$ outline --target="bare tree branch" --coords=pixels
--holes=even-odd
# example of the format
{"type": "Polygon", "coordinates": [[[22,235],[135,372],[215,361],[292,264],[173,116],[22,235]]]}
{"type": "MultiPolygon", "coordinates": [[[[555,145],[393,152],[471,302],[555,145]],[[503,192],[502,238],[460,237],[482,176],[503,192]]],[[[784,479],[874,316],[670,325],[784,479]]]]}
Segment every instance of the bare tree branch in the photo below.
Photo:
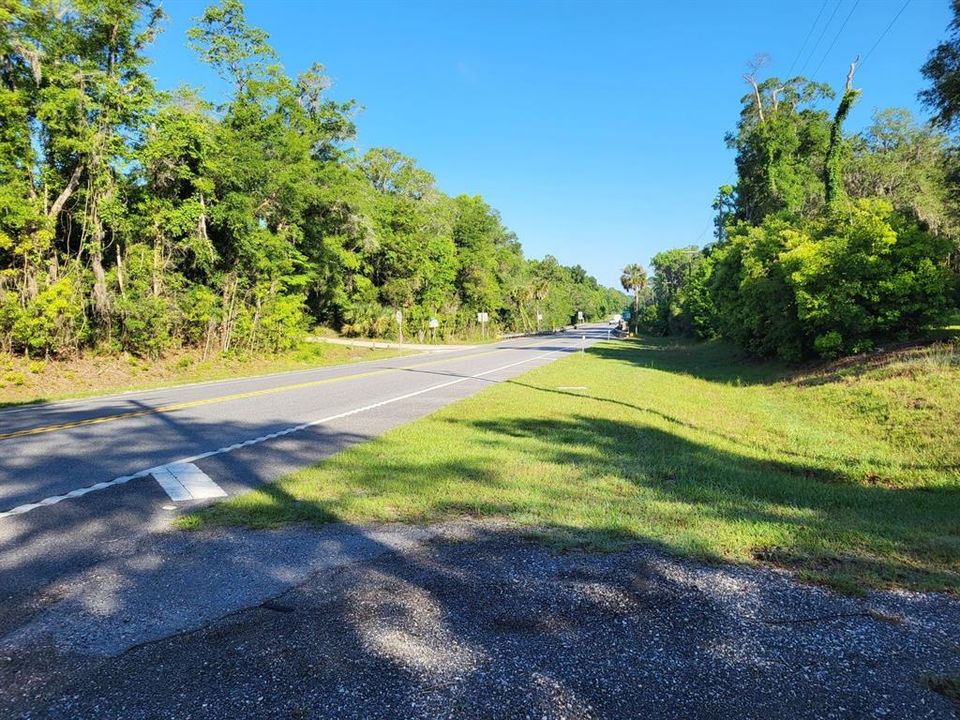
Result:
{"type": "Polygon", "coordinates": [[[83,167],[83,163],[79,163],[73,172],[70,179],[67,184],[56,199],[47,213],[48,217],[55,219],[63,209],[63,207],[78,186],[83,167]]]}
{"type": "Polygon", "coordinates": [[[847,75],[845,88],[847,93],[854,89],[853,88],[853,80],[855,71],[858,64],[860,60],[860,56],[858,54],[855,59],[851,63],[847,75]]]}

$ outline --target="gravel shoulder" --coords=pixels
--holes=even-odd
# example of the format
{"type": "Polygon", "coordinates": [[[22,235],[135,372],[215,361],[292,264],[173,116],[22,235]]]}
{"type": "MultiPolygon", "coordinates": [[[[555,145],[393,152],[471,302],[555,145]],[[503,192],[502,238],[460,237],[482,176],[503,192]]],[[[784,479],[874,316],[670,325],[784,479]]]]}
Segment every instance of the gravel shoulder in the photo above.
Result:
{"type": "Polygon", "coordinates": [[[56,600],[0,640],[0,716],[28,718],[479,718],[502,717],[573,718],[952,718],[956,708],[923,685],[924,676],[960,673],[960,600],[944,595],[877,591],[863,598],[841,597],[819,587],[798,584],[782,571],[682,562],[643,545],[608,554],[561,552],[525,539],[507,525],[459,523],[426,528],[333,526],[269,532],[168,533],[59,589],[56,600]]]}

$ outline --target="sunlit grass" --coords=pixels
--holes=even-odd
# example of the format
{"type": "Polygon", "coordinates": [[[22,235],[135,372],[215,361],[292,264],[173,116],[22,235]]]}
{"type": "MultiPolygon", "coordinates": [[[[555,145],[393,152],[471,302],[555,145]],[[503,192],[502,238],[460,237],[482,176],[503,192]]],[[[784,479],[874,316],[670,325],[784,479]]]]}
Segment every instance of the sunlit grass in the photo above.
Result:
{"type": "Polygon", "coordinates": [[[775,365],[744,361],[722,344],[640,340],[603,344],[517,378],[287,478],[182,520],[187,528],[226,523],[268,528],[288,522],[425,522],[461,516],[506,518],[555,543],[604,547],[639,539],[681,555],[707,560],[776,564],[796,569],[803,577],[853,592],[869,585],[957,591],[960,587],[960,370],[954,346],[919,349],[797,373],[775,365]],[[584,385],[583,392],[557,389],[584,385]]]}

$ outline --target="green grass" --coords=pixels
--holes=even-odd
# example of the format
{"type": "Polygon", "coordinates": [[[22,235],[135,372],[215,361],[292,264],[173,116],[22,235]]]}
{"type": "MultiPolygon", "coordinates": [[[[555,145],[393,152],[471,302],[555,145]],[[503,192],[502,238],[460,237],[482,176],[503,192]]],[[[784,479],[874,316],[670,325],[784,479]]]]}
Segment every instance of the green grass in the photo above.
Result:
{"type": "Polygon", "coordinates": [[[409,354],[398,350],[359,348],[320,343],[303,342],[293,350],[277,354],[247,356],[238,354],[214,355],[204,360],[196,350],[174,352],[155,360],[125,355],[98,355],[90,353],[66,360],[34,361],[7,355],[0,355],[0,408],[128,391],[152,389],[174,385],[260,375],[400,356],[409,354]]]}
{"type": "Polygon", "coordinates": [[[774,564],[795,569],[803,578],[853,593],[871,586],[959,591],[960,571],[960,353],[954,345],[939,345],[847,361],[799,373],[775,365],[745,361],[723,344],[640,340],[605,343],[497,386],[374,441],[350,449],[321,464],[181,520],[181,526],[193,529],[213,525],[275,526],[293,522],[426,522],[461,516],[506,518],[555,543],[605,548],[636,539],[700,560],[774,564]]]}

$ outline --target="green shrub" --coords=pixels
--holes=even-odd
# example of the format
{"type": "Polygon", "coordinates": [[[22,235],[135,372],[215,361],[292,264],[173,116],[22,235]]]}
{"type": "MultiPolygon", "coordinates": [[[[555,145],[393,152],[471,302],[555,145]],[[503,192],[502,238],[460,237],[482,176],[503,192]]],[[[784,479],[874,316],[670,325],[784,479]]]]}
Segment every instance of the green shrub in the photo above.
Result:
{"type": "Polygon", "coordinates": [[[85,320],[82,302],[73,282],[68,276],[52,284],[42,288],[38,293],[16,316],[13,321],[10,334],[14,346],[20,349],[41,353],[49,353],[75,346],[80,340],[85,320]]]}
{"type": "Polygon", "coordinates": [[[922,229],[917,222],[895,212],[889,202],[863,199],[826,218],[802,223],[769,216],[759,227],[742,224],[730,229],[729,240],[716,250],[708,288],[716,310],[715,323],[721,334],[757,355],[778,356],[791,362],[815,355],[826,358],[869,350],[879,342],[911,338],[938,320],[948,308],[952,290],[950,274],[943,262],[950,250],[949,242],[922,229]]]}
{"type": "Polygon", "coordinates": [[[9,371],[4,374],[4,380],[9,383],[18,386],[25,385],[26,379],[22,372],[14,371],[9,371]]]}

